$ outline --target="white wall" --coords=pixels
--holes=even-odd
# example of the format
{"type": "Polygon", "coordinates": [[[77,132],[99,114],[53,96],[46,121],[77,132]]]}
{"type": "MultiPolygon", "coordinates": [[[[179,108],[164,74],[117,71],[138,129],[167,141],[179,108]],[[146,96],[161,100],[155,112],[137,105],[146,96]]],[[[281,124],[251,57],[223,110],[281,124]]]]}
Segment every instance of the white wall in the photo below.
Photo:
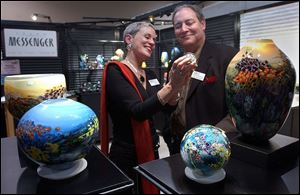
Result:
{"type": "MultiPolygon", "coordinates": [[[[85,21],[91,21],[89,20],[83,20],[82,17],[102,17],[125,18],[131,18],[138,15],[159,9],[166,6],[179,2],[180,1],[1,1],[1,20],[31,21],[31,14],[36,13],[50,16],[54,23],[76,22],[85,21]]],[[[48,20],[44,19],[40,22],[48,22],[48,20]]]]}
{"type": "Polygon", "coordinates": [[[210,18],[224,15],[232,13],[250,9],[255,8],[262,7],[260,6],[270,5],[275,3],[282,2],[283,1],[205,1],[202,5],[203,9],[203,13],[206,18],[210,18]]]}
{"type": "MultiPolygon", "coordinates": [[[[210,18],[224,15],[236,12],[240,12],[243,13],[243,11],[248,10],[254,8],[258,8],[262,6],[270,5],[281,2],[283,1],[209,1],[202,4],[203,8],[203,13],[206,18],[210,18]]],[[[275,33],[273,37],[267,37],[273,39],[278,47],[289,57],[293,64],[295,68],[297,76],[297,83],[299,86],[299,22],[298,24],[298,31],[296,31],[296,35],[294,32],[292,35],[284,36],[282,34],[278,28],[278,35],[275,33]]],[[[298,6],[298,12],[299,10],[299,2],[294,6],[298,6]]],[[[256,24],[261,24],[258,20],[256,24]]],[[[299,11],[297,17],[299,20],[299,11]]]]}

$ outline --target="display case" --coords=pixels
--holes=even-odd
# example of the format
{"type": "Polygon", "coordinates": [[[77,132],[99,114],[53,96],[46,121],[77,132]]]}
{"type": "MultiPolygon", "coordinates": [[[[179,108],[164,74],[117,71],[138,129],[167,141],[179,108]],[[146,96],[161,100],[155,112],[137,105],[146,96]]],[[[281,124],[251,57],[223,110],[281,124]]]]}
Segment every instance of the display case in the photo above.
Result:
{"type": "Polygon", "coordinates": [[[100,101],[101,83],[104,64],[108,62],[113,55],[115,50],[123,46],[122,41],[119,41],[119,29],[111,28],[92,27],[88,26],[84,27],[79,25],[71,25],[65,29],[64,56],[67,84],[68,90],[74,90],[78,97],[78,101],[92,108],[99,118],[100,106],[100,101]]]}
{"type": "Polygon", "coordinates": [[[74,90],[78,93],[83,93],[98,92],[101,90],[99,88],[102,77],[103,68],[105,63],[107,63],[114,54],[115,50],[123,46],[123,42],[121,41],[119,36],[121,29],[113,27],[106,27],[106,28],[99,26],[83,25],[71,24],[65,26],[65,30],[64,34],[65,38],[64,43],[64,65],[66,74],[67,84],[68,90],[74,90]]]}

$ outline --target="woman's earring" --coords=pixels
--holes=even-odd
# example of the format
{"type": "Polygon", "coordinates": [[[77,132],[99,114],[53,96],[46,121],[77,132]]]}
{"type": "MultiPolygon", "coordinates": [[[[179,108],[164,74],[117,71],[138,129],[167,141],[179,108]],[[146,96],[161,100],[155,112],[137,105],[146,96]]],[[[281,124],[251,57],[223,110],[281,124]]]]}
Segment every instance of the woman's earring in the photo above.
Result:
{"type": "Polygon", "coordinates": [[[127,50],[130,50],[132,48],[132,44],[131,43],[127,45],[127,50]]]}

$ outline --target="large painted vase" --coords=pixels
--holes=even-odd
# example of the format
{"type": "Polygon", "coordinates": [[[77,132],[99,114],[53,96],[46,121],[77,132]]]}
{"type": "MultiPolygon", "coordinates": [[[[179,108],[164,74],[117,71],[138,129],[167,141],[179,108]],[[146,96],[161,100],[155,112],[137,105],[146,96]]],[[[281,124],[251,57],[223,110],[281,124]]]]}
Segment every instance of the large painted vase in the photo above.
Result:
{"type": "Polygon", "coordinates": [[[21,75],[16,75],[6,76],[4,82],[4,88],[5,98],[10,112],[15,118],[20,119],[26,111],[27,112],[31,108],[45,100],[49,99],[53,99],[62,98],[66,91],[66,82],[64,74],[23,74],[21,75]]]}
{"type": "Polygon", "coordinates": [[[83,104],[73,100],[65,98],[53,99],[46,100],[27,111],[20,120],[16,129],[16,133],[20,146],[27,155],[39,163],[46,164],[56,164],[73,161],[84,157],[88,152],[95,141],[99,127],[98,118],[92,109],[83,104]]]}
{"type": "Polygon", "coordinates": [[[187,167],[193,170],[197,171],[201,171],[202,174],[207,176],[211,175],[216,171],[224,167],[227,163],[230,157],[231,153],[230,143],[224,131],[214,126],[210,125],[203,124],[195,127],[186,132],[181,142],[180,147],[180,152],[181,156],[187,167]]]}
{"type": "Polygon", "coordinates": [[[290,110],[293,99],[295,86],[296,76],[295,70],[291,62],[285,54],[276,46],[272,40],[268,39],[262,39],[260,40],[251,40],[237,53],[231,61],[226,71],[225,82],[226,100],[232,119],[236,126],[237,130],[241,132],[242,138],[246,141],[256,143],[266,142],[278,132],[284,123],[290,110]]]}

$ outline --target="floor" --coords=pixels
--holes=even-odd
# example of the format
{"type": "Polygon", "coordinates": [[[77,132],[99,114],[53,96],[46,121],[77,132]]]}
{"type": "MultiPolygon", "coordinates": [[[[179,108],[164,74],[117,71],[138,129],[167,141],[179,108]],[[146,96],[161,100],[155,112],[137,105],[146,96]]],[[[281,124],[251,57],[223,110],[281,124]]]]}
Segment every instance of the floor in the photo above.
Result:
{"type": "MultiPolygon", "coordinates": [[[[161,136],[159,136],[160,140],[160,144],[159,153],[160,159],[163,158],[168,157],[169,155],[169,151],[167,145],[164,141],[163,137],[161,136]]],[[[161,190],[160,193],[160,194],[164,194],[161,190]]],[[[102,146],[98,145],[96,145],[100,148],[102,146]]]]}
{"type": "Polygon", "coordinates": [[[160,137],[160,144],[159,153],[160,159],[163,158],[168,157],[169,155],[169,151],[167,146],[165,142],[164,141],[163,137],[162,136],[158,136],[160,137]]]}
{"type": "MultiPolygon", "coordinates": [[[[167,146],[165,142],[164,141],[163,137],[161,136],[159,136],[160,140],[160,144],[159,153],[160,159],[163,158],[168,157],[169,155],[169,151],[167,146]]],[[[98,146],[100,150],[101,148],[100,143],[99,145],[98,143],[97,148],[98,146]]]]}

